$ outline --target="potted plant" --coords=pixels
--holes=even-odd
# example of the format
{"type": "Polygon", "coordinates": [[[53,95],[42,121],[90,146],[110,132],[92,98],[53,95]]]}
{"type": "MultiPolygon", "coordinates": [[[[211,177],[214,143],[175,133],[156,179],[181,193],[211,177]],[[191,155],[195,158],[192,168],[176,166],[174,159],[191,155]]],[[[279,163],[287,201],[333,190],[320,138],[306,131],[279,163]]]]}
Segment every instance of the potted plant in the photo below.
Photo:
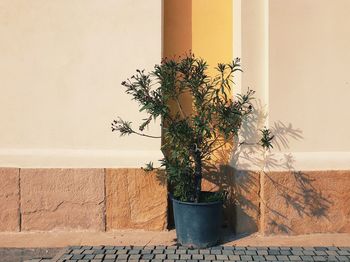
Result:
{"type": "MultiPolygon", "coordinates": [[[[244,120],[253,110],[252,100],[254,92],[250,89],[244,95],[236,95],[234,100],[230,94],[233,83],[233,74],[237,71],[241,71],[239,58],[228,64],[218,64],[216,68],[217,76],[209,77],[207,62],[191,54],[177,59],[165,59],[149,73],[137,70],[136,74],[122,83],[126,90],[138,103],[141,111],[146,112],[148,116],[136,131],[132,126],[132,123],[119,118],[112,122],[112,131],[118,132],[121,136],[134,134],[152,138],[157,138],[144,132],[145,128],[155,119],[160,118],[163,132],[163,142],[161,147],[164,157],[160,161],[165,171],[172,197],[177,238],[179,244],[195,247],[205,247],[218,244],[224,192],[202,192],[201,185],[203,171],[205,166],[210,164],[212,155],[220,148],[237,136],[244,120]],[[184,105],[181,99],[184,95],[191,96],[192,102],[190,113],[184,110],[184,105]]],[[[273,137],[268,129],[262,129],[262,137],[258,143],[266,149],[272,148],[271,141],[273,137]]],[[[153,163],[148,163],[146,170],[153,170],[153,163]]]]}

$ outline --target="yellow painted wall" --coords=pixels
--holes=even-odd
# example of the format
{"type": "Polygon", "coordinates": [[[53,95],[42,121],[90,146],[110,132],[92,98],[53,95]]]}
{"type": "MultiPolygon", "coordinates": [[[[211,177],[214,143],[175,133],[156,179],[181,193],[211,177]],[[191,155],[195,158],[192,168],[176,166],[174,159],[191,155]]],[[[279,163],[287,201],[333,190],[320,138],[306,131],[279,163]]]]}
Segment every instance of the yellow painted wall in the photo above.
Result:
{"type": "Polygon", "coordinates": [[[207,60],[209,65],[212,67],[216,66],[218,62],[232,62],[233,53],[233,4],[232,0],[222,0],[218,1],[206,0],[192,0],[192,49],[195,55],[203,58],[207,60]]]}

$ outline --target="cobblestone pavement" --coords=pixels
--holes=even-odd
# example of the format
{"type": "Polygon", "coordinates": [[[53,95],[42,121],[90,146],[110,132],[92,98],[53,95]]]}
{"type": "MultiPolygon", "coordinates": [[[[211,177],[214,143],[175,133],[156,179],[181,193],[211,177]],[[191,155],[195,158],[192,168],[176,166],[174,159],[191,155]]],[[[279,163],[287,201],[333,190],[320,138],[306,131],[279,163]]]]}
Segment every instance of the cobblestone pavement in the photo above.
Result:
{"type": "Polygon", "coordinates": [[[239,247],[221,246],[205,249],[188,249],[183,247],[171,246],[147,246],[143,247],[129,246],[76,246],[67,248],[61,257],[56,262],[81,262],[85,261],[96,262],[128,261],[159,262],[183,262],[218,261],[222,262],[229,261],[350,261],[350,248],[340,247],[239,247]]]}
{"type": "MultiPolygon", "coordinates": [[[[61,249],[59,248],[0,248],[0,261],[3,262],[21,262],[30,259],[37,258],[41,258],[42,261],[45,261],[45,259],[53,258],[61,249]]],[[[36,260],[31,260],[34,261],[36,260]]]]}

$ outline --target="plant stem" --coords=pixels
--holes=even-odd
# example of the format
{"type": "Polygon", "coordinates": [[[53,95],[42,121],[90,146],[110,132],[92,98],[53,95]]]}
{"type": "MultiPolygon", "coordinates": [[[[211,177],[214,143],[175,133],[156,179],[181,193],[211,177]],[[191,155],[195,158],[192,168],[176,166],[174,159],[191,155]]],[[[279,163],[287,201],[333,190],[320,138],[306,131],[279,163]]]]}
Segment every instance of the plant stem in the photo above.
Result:
{"type": "Polygon", "coordinates": [[[197,204],[199,202],[201,190],[202,171],[202,166],[201,151],[198,149],[196,149],[194,153],[195,167],[195,174],[194,178],[195,188],[195,198],[194,200],[197,204]]]}
{"type": "Polygon", "coordinates": [[[186,118],[186,114],[185,114],[180,102],[177,96],[176,99],[175,98],[177,104],[182,117],[183,117],[184,120],[186,118]]]}
{"type": "Polygon", "coordinates": [[[133,130],[132,131],[133,133],[138,135],[141,136],[150,138],[154,138],[159,139],[163,137],[159,136],[154,136],[140,133],[133,130]]]}

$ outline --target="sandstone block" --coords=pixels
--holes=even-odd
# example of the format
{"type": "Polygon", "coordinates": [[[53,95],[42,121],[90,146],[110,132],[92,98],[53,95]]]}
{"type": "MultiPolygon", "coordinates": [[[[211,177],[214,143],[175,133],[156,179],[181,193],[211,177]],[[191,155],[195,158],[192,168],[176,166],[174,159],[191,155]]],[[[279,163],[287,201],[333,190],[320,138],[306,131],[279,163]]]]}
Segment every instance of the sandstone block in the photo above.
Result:
{"type": "Polygon", "coordinates": [[[104,174],[104,169],[21,169],[21,198],[22,220],[22,231],[39,230],[45,231],[50,230],[90,230],[103,231],[105,227],[104,215],[105,211],[104,174]]]}
{"type": "Polygon", "coordinates": [[[106,169],[106,222],[107,230],[120,229],[129,229],[162,230],[166,228],[167,224],[167,186],[160,176],[155,172],[146,173],[141,169],[130,168],[126,169],[106,169]]]}
{"type": "Polygon", "coordinates": [[[15,168],[0,168],[0,227],[0,231],[20,231],[20,210],[19,212],[20,207],[19,184],[19,169],[15,168]]]}
{"type": "Polygon", "coordinates": [[[263,184],[265,208],[262,231],[266,234],[291,234],[295,235],[299,234],[318,233],[350,233],[350,190],[350,171],[314,171],[312,172],[275,172],[267,174],[263,184]]]}
{"type": "Polygon", "coordinates": [[[202,184],[202,189],[206,191],[226,191],[228,194],[224,207],[224,213],[226,222],[234,229],[237,234],[246,233],[252,233],[258,231],[259,219],[259,206],[260,202],[259,193],[259,173],[247,171],[239,171],[232,168],[232,167],[223,165],[216,169],[216,171],[205,174],[202,184]]]}
{"type": "Polygon", "coordinates": [[[249,233],[253,233],[259,231],[260,207],[260,173],[251,171],[241,171],[235,170],[234,175],[233,192],[230,201],[233,201],[235,206],[235,232],[238,234],[249,233]]]}

